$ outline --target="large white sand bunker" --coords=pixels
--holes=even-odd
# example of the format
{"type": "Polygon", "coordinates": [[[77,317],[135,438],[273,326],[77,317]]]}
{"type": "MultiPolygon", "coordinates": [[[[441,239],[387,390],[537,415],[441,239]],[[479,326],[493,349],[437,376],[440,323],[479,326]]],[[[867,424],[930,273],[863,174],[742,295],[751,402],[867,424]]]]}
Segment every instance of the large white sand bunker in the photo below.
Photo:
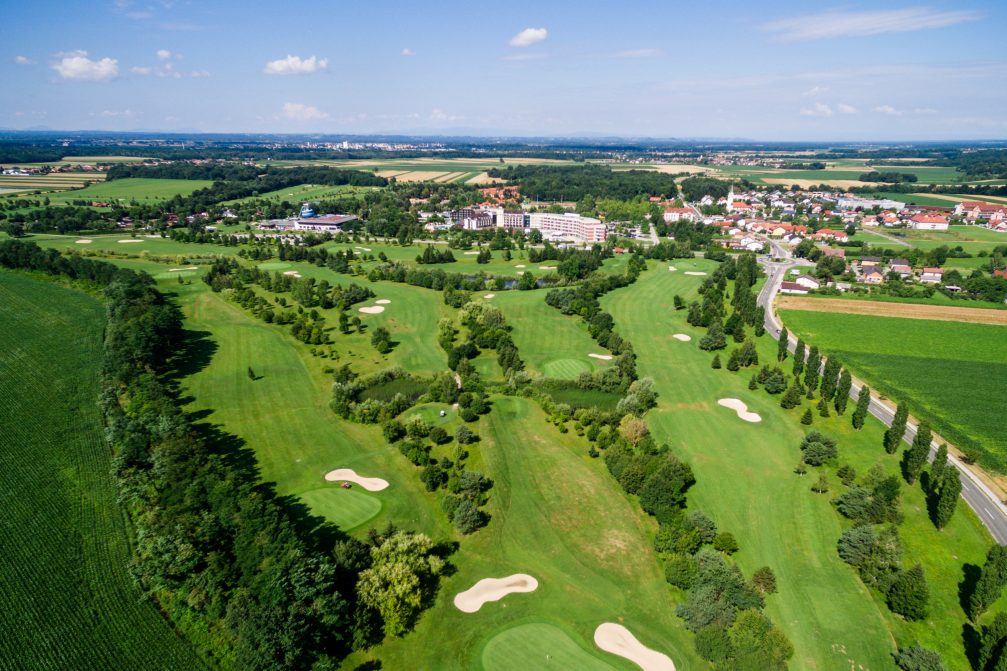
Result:
{"type": "Polygon", "coordinates": [[[515,268],[522,268],[520,269],[526,268],[526,265],[522,264],[519,264],[515,265],[515,268]]]}
{"type": "Polygon", "coordinates": [[[142,240],[134,239],[121,239],[117,242],[121,244],[135,243],[139,243],[143,242],[142,240]]]}
{"type": "Polygon", "coordinates": [[[732,398],[726,398],[718,400],[719,405],[736,411],[738,417],[747,422],[761,422],[761,417],[758,413],[749,412],[745,403],[738,399],[732,398]]]}
{"type": "Polygon", "coordinates": [[[670,272],[674,272],[678,269],[674,266],[669,264],[668,269],[670,272]]]}
{"type": "Polygon", "coordinates": [[[706,276],[707,274],[706,272],[698,271],[687,271],[683,274],[693,276],[706,276]]]}
{"type": "Polygon", "coordinates": [[[539,266],[540,271],[541,270],[554,270],[558,267],[556,266],[539,266]]]}
{"type": "Polygon", "coordinates": [[[93,241],[89,239],[79,239],[75,241],[75,244],[91,244],[93,241]]]}
{"type": "Polygon", "coordinates": [[[359,308],[359,312],[367,314],[378,314],[383,313],[386,307],[378,305],[376,306],[363,307],[359,308]]]}
{"type": "Polygon", "coordinates": [[[467,255],[477,255],[481,252],[477,251],[466,251],[462,254],[467,255]]]}
{"type": "Polygon", "coordinates": [[[355,483],[369,491],[380,491],[387,488],[389,484],[386,480],[378,478],[371,478],[359,476],[353,469],[337,469],[329,472],[325,476],[325,480],[333,482],[338,481],[345,481],[355,483]]]}
{"type": "Polygon", "coordinates": [[[536,590],[539,582],[532,576],[525,574],[515,574],[504,578],[489,578],[480,580],[472,587],[456,595],[454,599],[455,606],[460,610],[467,613],[477,612],[485,603],[499,600],[512,593],[524,593],[536,590]]]}
{"type": "Polygon", "coordinates": [[[356,246],[356,248],[366,252],[371,252],[372,250],[371,248],[360,246],[356,246]]]}
{"type": "Polygon", "coordinates": [[[195,266],[188,266],[190,267],[178,268],[171,268],[167,271],[169,272],[192,271],[197,270],[199,269],[195,266]]]}
{"type": "Polygon", "coordinates": [[[688,342],[692,340],[691,336],[681,333],[677,333],[673,335],[674,339],[684,342],[688,342]]]}
{"type": "Polygon", "coordinates": [[[486,300],[492,299],[496,296],[495,295],[494,293],[490,293],[485,295],[482,297],[486,300]]]}
{"type": "Polygon", "coordinates": [[[290,271],[284,271],[283,275],[292,277],[297,278],[301,278],[300,272],[293,270],[290,271]]]}
{"type": "Polygon", "coordinates": [[[588,356],[592,358],[609,361],[613,359],[612,355],[607,355],[595,353],[589,353],[588,356]]]}
{"type": "Polygon", "coordinates": [[[391,299],[379,299],[374,302],[378,305],[386,305],[391,303],[391,299]]]}
{"type": "Polygon", "coordinates": [[[595,629],[594,640],[597,646],[604,651],[620,656],[631,661],[645,671],[675,671],[676,667],[669,656],[649,648],[640,643],[626,627],[615,623],[603,623],[595,629]]]}

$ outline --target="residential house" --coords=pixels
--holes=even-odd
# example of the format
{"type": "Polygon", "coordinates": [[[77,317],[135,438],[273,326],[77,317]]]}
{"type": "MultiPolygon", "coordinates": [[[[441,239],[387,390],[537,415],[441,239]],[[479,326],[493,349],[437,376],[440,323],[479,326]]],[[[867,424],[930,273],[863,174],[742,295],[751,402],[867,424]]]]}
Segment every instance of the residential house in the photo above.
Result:
{"type": "Polygon", "coordinates": [[[792,294],[805,295],[809,293],[809,288],[795,282],[790,282],[784,281],[781,285],[781,293],[788,294],[792,294]]]}
{"type": "Polygon", "coordinates": [[[892,259],[889,263],[889,271],[898,273],[903,279],[912,276],[912,268],[908,261],[904,259],[892,259]]]}
{"type": "Polygon", "coordinates": [[[924,267],[924,268],[920,276],[920,282],[927,284],[941,284],[943,276],[943,271],[941,268],[933,267],[924,267]]]}
{"type": "Polygon", "coordinates": [[[882,284],[884,281],[884,277],[880,271],[872,267],[872,269],[862,273],[860,278],[863,283],[870,284],[882,284]]]}
{"type": "Polygon", "coordinates": [[[804,274],[798,277],[795,283],[800,285],[808,289],[819,289],[822,283],[816,278],[810,275],[804,274]]]}
{"type": "Polygon", "coordinates": [[[832,257],[845,258],[846,251],[845,249],[828,247],[823,247],[822,251],[826,257],[832,257]]]}
{"type": "Polygon", "coordinates": [[[665,210],[663,217],[665,222],[672,223],[682,220],[686,220],[690,221],[696,219],[696,212],[693,208],[687,207],[678,208],[674,207],[670,207],[665,210]]]}
{"type": "Polygon", "coordinates": [[[910,228],[918,230],[927,230],[944,231],[948,230],[949,223],[947,217],[943,215],[937,214],[920,213],[915,215],[910,218],[908,224],[910,228]]]}

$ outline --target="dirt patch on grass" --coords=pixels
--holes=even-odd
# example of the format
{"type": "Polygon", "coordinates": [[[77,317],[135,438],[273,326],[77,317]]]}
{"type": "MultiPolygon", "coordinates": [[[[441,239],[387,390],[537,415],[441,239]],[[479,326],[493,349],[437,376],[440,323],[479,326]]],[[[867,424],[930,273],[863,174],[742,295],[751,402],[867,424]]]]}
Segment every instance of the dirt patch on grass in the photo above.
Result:
{"type": "Polygon", "coordinates": [[[779,297],[777,309],[783,309],[904,318],[998,325],[1007,325],[1007,311],[981,308],[882,302],[875,301],[793,297],[779,297]]]}

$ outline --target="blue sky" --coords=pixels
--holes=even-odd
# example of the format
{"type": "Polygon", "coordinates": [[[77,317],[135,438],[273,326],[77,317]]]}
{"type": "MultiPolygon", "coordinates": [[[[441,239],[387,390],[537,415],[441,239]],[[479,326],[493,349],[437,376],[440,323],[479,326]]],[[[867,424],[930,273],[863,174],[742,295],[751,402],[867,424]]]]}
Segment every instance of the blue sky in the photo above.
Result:
{"type": "Polygon", "coordinates": [[[664,137],[740,137],[769,140],[933,140],[1007,137],[1007,54],[1002,47],[1007,5],[994,0],[820,4],[811,2],[674,1],[389,3],[298,1],[265,4],[171,0],[107,0],[100,2],[39,2],[6,3],[0,30],[0,127],[123,130],[143,129],[220,132],[441,133],[573,135],[586,133],[664,137]]]}

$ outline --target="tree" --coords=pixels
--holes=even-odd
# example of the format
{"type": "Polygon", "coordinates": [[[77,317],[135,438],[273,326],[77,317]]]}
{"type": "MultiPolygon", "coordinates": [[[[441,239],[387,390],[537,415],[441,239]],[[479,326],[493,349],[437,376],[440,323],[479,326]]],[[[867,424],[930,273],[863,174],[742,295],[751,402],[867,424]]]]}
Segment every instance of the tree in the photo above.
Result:
{"type": "Polygon", "coordinates": [[[997,671],[1003,669],[1003,664],[1007,657],[1007,644],[1007,613],[1002,612],[997,614],[991,625],[983,626],[980,638],[980,646],[977,657],[975,669],[997,671]]]}
{"type": "Polygon", "coordinates": [[[701,338],[699,342],[699,348],[708,351],[720,350],[726,348],[726,337],[722,326],[718,323],[714,323],[709,329],[706,335],[701,338]]]}
{"type": "Polygon", "coordinates": [[[820,374],[821,362],[819,351],[817,346],[812,346],[810,349],[804,371],[805,377],[805,386],[810,392],[817,388],[820,374]]]}
{"type": "Polygon", "coordinates": [[[788,353],[789,337],[789,332],[787,328],[783,327],[779,335],[777,357],[780,362],[784,361],[788,353]]]}
{"type": "Polygon", "coordinates": [[[726,368],[729,371],[735,372],[739,370],[740,364],[740,356],[739,354],[740,350],[736,348],[730,354],[726,368]]]}
{"type": "Polygon", "coordinates": [[[916,645],[901,649],[896,657],[895,664],[903,671],[948,671],[942,659],[938,653],[916,645]]]}
{"type": "Polygon", "coordinates": [[[802,389],[797,378],[793,382],[781,399],[780,406],[786,409],[790,409],[799,406],[801,402],[802,389]]]}
{"type": "Polygon", "coordinates": [[[823,473],[812,487],[812,491],[816,493],[827,493],[829,490],[829,485],[827,476],[823,473]]]}
{"type": "Polygon", "coordinates": [[[357,585],[357,594],[361,602],[381,615],[386,636],[399,636],[409,631],[420,611],[435,593],[438,577],[444,566],[443,560],[433,553],[434,545],[430,538],[422,534],[414,534],[400,531],[391,535],[378,546],[371,549],[371,567],[361,571],[357,585]]]}
{"type": "Polygon", "coordinates": [[[825,361],[824,370],[821,380],[821,397],[828,403],[834,399],[841,365],[837,357],[831,356],[825,361]]]}
{"type": "Polygon", "coordinates": [[[988,551],[987,557],[975,586],[968,600],[968,615],[974,622],[986,611],[988,607],[998,600],[1007,579],[1007,547],[995,545],[988,551]]]}
{"type": "Polygon", "coordinates": [[[752,583],[761,594],[766,595],[776,593],[777,589],[777,581],[775,575],[769,566],[765,566],[756,570],[752,578],[752,583]]]}
{"type": "Polygon", "coordinates": [[[250,365],[247,369],[247,374],[250,380],[254,381],[256,378],[256,376],[254,371],[250,365]]]}
{"type": "Polygon", "coordinates": [[[949,473],[948,450],[946,444],[941,444],[937,451],[930,469],[930,485],[933,492],[939,489],[944,478],[949,473]]]}
{"type": "Polygon", "coordinates": [[[924,421],[919,424],[911,446],[904,452],[903,467],[904,477],[909,484],[913,484],[919,476],[926,464],[932,440],[932,434],[928,423],[924,421]]]}
{"type": "Polygon", "coordinates": [[[848,403],[852,386],[852,376],[848,370],[843,369],[840,375],[835,394],[834,407],[838,415],[844,414],[848,403]]]}
{"type": "Polygon", "coordinates": [[[470,534],[482,527],[488,522],[488,517],[470,498],[462,498],[455,510],[451,520],[456,529],[463,534],[470,534]]]}
{"type": "Polygon", "coordinates": [[[824,395],[819,401],[817,405],[817,409],[820,416],[826,418],[830,416],[828,408],[828,403],[824,395]]]}
{"type": "Polygon", "coordinates": [[[714,357],[710,366],[714,369],[719,369],[722,367],[721,360],[718,352],[714,357]]]}
{"type": "Polygon", "coordinates": [[[905,433],[908,419],[908,405],[904,402],[900,402],[897,407],[892,423],[886,431],[884,435],[884,443],[885,451],[889,454],[894,454],[898,449],[900,443],[905,433]]]}
{"type": "Polygon", "coordinates": [[[910,620],[918,620],[926,618],[928,609],[929,591],[922,565],[918,563],[910,569],[899,574],[889,590],[887,595],[889,608],[894,612],[901,615],[910,620]]]}
{"type": "Polygon", "coordinates": [[[801,420],[801,424],[806,425],[811,425],[813,422],[813,415],[810,408],[807,408],[802,416],[801,420]]]}
{"type": "Polygon", "coordinates": [[[799,378],[803,371],[806,357],[806,348],[803,339],[799,339],[795,348],[793,366],[793,373],[795,377],[799,378]]]}
{"type": "Polygon", "coordinates": [[[673,298],[673,306],[676,311],[679,310],[685,309],[686,305],[684,301],[681,296],[676,294],[673,298]]]}
{"type": "Polygon", "coordinates": [[[713,541],[713,548],[728,555],[733,554],[738,551],[739,547],[735,537],[729,532],[723,532],[718,534],[717,534],[713,541]]]}
{"type": "Polygon", "coordinates": [[[388,353],[391,349],[391,337],[389,331],[384,327],[377,327],[374,331],[371,338],[371,344],[379,353],[384,354],[388,353]]]}
{"type": "Polygon", "coordinates": [[[962,490],[962,484],[956,469],[952,466],[942,479],[936,502],[933,521],[938,529],[944,528],[953,516],[962,490]]]}
{"type": "Polygon", "coordinates": [[[855,429],[860,430],[864,424],[869,407],[870,401],[870,388],[863,384],[859,392],[857,405],[852,418],[852,424],[855,429]]]}

